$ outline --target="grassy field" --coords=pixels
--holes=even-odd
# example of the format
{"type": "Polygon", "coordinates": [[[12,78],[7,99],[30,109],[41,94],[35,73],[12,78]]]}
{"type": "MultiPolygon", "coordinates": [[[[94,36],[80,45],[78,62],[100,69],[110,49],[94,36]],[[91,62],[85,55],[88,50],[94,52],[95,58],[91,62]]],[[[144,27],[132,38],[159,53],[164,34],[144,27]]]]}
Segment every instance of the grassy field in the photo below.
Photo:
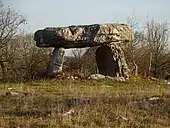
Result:
{"type": "Polygon", "coordinates": [[[159,81],[144,80],[135,78],[125,82],[116,82],[109,80],[43,80],[24,82],[13,83],[1,82],[0,85],[0,128],[170,128],[170,87],[166,86],[163,82],[159,81]]]}

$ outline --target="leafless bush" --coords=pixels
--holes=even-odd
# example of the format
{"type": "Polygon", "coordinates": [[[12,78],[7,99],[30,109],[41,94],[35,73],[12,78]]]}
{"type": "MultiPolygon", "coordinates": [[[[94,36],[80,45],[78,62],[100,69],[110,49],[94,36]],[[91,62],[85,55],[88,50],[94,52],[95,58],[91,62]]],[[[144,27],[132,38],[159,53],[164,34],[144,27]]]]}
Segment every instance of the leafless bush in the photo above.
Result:
{"type": "Polygon", "coordinates": [[[12,56],[8,56],[7,53],[11,51],[8,50],[11,50],[8,45],[10,45],[12,39],[17,35],[19,28],[21,25],[26,23],[26,19],[21,15],[14,10],[13,10],[8,7],[9,8],[4,8],[4,7],[1,0],[0,3],[0,71],[2,75],[2,78],[6,78],[7,67],[6,66],[9,61],[13,58],[13,54],[12,56]]]}
{"type": "Polygon", "coordinates": [[[36,76],[39,72],[47,70],[47,68],[50,62],[51,52],[51,51],[52,50],[48,49],[37,48],[34,43],[32,36],[28,35],[20,37],[10,41],[12,41],[8,47],[9,51],[7,55],[9,56],[13,56],[13,58],[9,60],[6,66],[7,66],[7,74],[8,78],[12,79],[31,78],[35,78],[36,76]]]}
{"type": "Polygon", "coordinates": [[[169,35],[168,24],[167,22],[159,22],[152,20],[151,21],[149,20],[145,23],[142,29],[140,29],[137,27],[135,22],[133,20],[135,19],[130,19],[129,22],[130,26],[135,30],[134,35],[135,33],[135,38],[132,43],[132,44],[127,45],[124,49],[126,58],[127,58],[129,66],[130,66],[131,70],[136,69],[136,72],[144,76],[153,76],[158,78],[162,78],[165,76],[166,72],[169,72],[170,65],[169,67],[170,61],[169,57],[170,55],[168,49],[168,39],[169,35]]]}

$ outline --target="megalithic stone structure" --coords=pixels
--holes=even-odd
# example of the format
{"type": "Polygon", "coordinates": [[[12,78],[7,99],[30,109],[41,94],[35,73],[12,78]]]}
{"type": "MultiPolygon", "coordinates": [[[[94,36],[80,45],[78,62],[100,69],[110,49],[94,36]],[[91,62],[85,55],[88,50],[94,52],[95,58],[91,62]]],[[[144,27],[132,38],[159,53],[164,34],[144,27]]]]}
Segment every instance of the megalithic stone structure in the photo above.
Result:
{"type": "Polygon", "coordinates": [[[52,59],[48,73],[48,76],[52,76],[61,72],[62,72],[63,62],[64,62],[64,58],[65,50],[64,52],[63,48],[54,48],[52,56],[52,59]]]}
{"type": "Polygon", "coordinates": [[[121,42],[121,44],[125,44],[131,42],[133,39],[133,33],[132,31],[127,25],[123,24],[95,24],[91,25],[81,25],[77,26],[59,27],[49,27],[42,30],[39,30],[35,32],[34,37],[35,42],[36,40],[36,45],[39,47],[54,47],[55,49],[53,55],[51,69],[51,73],[55,73],[60,72],[61,67],[62,63],[61,59],[63,55],[64,54],[59,54],[60,49],[63,48],[79,48],[88,47],[101,46],[97,49],[96,54],[96,59],[99,71],[101,74],[108,75],[116,77],[126,77],[128,76],[127,71],[128,73],[128,70],[123,51],[119,45],[121,42]],[[102,62],[105,61],[106,63],[102,62]]]}

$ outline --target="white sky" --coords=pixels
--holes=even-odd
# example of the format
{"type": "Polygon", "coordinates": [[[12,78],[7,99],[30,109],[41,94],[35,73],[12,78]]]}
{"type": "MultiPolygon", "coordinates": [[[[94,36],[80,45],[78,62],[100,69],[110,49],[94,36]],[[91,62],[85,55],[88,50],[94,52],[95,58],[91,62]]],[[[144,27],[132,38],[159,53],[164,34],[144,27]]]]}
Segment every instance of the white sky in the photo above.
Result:
{"type": "Polygon", "coordinates": [[[136,21],[140,24],[143,24],[146,20],[148,15],[149,19],[154,19],[159,22],[164,21],[170,22],[170,0],[2,0],[3,4],[17,10],[22,14],[26,16],[28,22],[27,26],[24,26],[26,32],[30,32],[34,33],[36,30],[45,28],[46,27],[55,27],[73,25],[83,24],[104,23],[113,23],[117,22],[122,23],[126,23],[126,19],[132,15],[136,17],[136,21]]]}
{"type": "Polygon", "coordinates": [[[154,19],[158,21],[170,21],[170,0],[2,0],[5,6],[9,6],[19,11],[24,15],[27,17],[28,23],[28,31],[33,32],[37,30],[38,29],[44,28],[50,26],[58,27],[59,26],[64,26],[80,24],[106,23],[112,23],[116,22],[125,23],[125,20],[130,16],[134,15],[139,23],[143,23],[146,19],[147,15],[150,19],[154,19]]]}

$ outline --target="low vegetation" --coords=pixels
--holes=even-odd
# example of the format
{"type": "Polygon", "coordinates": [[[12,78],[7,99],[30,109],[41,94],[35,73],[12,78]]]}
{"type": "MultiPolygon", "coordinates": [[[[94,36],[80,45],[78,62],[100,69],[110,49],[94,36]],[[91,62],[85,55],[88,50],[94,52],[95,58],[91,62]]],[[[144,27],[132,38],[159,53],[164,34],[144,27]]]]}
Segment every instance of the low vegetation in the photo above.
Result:
{"type": "Polygon", "coordinates": [[[55,80],[57,79],[49,80],[42,80],[25,82],[15,83],[0,83],[0,127],[5,128],[76,128],[74,127],[83,128],[108,128],[113,127],[118,128],[122,127],[127,128],[149,128],[147,127],[156,128],[168,128],[170,125],[170,88],[162,81],[155,81],[137,78],[131,79],[125,82],[115,82],[108,80],[55,80]]]}

